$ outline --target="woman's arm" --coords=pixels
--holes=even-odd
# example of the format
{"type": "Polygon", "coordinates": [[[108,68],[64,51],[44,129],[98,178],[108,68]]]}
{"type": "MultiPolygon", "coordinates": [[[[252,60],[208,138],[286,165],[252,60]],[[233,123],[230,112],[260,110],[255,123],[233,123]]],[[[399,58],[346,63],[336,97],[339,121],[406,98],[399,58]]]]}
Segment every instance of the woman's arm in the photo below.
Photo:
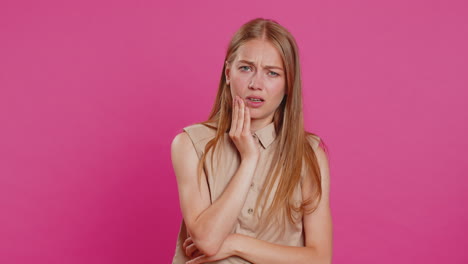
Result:
{"type": "Polygon", "coordinates": [[[208,186],[204,172],[201,178],[201,184],[199,189],[197,170],[199,159],[191,141],[186,133],[182,133],[176,136],[172,143],[171,154],[173,165],[177,180],[181,210],[186,225],[194,244],[189,247],[186,251],[194,252],[195,247],[207,256],[213,255],[217,252],[225,239],[231,231],[246,199],[257,163],[259,155],[258,144],[254,140],[250,131],[250,117],[248,107],[245,112],[243,102],[238,102],[233,112],[233,124],[229,133],[241,155],[241,161],[240,166],[226,188],[217,200],[211,205],[208,186]]]}
{"type": "MultiPolygon", "coordinates": [[[[317,148],[316,153],[322,178],[322,197],[317,209],[312,213],[303,215],[303,221],[305,237],[305,247],[296,247],[284,246],[270,243],[246,236],[237,235],[234,239],[234,254],[251,262],[259,264],[266,263],[272,264],[279,263],[297,263],[328,264],[332,262],[332,220],[329,202],[330,184],[328,160],[322,148],[317,148]]],[[[308,199],[312,193],[313,184],[309,177],[305,177],[303,185],[303,199],[308,199]]]]}
{"type": "MultiPolygon", "coordinates": [[[[272,264],[279,263],[296,263],[325,264],[331,263],[332,257],[332,220],[329,202],[330,183],[328,161],[322,148],[318,148],[316,153],[322,177],[322,198],[317,209],[313,213],[304,215],[303,220],[305,236],[305,247],[299,247],[285,246],[271,243],[243,235],[235,234],[229,235],[218,254],[213,256],[200,256],[187,263],[191,264],[208,262],[225,258],[229,256],[236,255],[253,263],[261,264],[264,263],[272,264]]],[[[304,179],[303,194],[304,199],[309,198],[312,193],[312,181],[304,179]]]]}
{"type": "Polygon", "coordinates": [[[264,263],[273,264],[279,264],[292,263],[299,264],[303,263],[312,264],[327,264],[331,263],[331,257],[319,251],[319,249],[312,246],[299,247],[278,245],[250,237],[241,235],[237,235],[237,247],[235,250],[235,255],[243,258],[253,263],[260,264],[264,263]]]}
{"type": "Polygon", "coordinates": [[[202,173],[200,190],[198,183],[197,167],[199,160],[191,142],[186,133],[181,133],[174,139],[172,148],[173,164],[178,183],[179,197],[182,214],[186,225],[194,243],[198,249],[206,255],[212,255],[216,253],[226,236],[230,233],[244,203],[253,175],[256,165],[256,160],[246,160],[241,162],[240,166],[230,182],[218,199],[211,204],[209,194],[208,185],[203,171],[202,173]]]}

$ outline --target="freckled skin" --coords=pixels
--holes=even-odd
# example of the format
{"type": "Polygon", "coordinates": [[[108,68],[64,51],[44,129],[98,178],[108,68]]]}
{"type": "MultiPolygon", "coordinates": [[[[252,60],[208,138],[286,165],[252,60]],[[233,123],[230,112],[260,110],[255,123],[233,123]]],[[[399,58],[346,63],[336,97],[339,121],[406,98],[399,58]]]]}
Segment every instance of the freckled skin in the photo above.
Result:
{"type": "Polygon", "coordinates": [[[285,94],[285,75],[284,68],[280,53],[273,44],[264,40],[255,39],[247,42],[238,49],[235,59],[231,63],[227,63],[226,72],[226,79],[230,81],[231,93],[233,98],[237,95],[241,97],[245,101],[247,97],[253,95],[262,97],[265,100],[263,105],[258,108],[250,108],[251,122],[251,126],[252,132],[272,122],[275,110],[278,108],[285,94]],[[280,68],[271,68],[267,66],[276,66],[280,68]],[[250,83],[253,83],[252,87],[248,87],[250,83]],[[252,62],[251,64],[242,61],[252,62]]]}

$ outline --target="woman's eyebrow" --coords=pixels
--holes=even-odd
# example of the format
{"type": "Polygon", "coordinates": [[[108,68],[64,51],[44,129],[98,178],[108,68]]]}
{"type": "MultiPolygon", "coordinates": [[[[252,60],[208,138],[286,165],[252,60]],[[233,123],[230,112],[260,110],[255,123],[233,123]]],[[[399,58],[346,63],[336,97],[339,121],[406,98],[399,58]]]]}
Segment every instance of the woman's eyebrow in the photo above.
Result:
{"type": "MultiPolygon", "coordinates": [[[[271,69],[278,69],[282,71],[284,71],[282,67],[278,66],[271,65],[268,65],[264,66],[264,68],[271,69]]],[[[256,65],[251,61],[245,60],[239,60],[239,63],[243,63],[254,66],[256,65]]]]}

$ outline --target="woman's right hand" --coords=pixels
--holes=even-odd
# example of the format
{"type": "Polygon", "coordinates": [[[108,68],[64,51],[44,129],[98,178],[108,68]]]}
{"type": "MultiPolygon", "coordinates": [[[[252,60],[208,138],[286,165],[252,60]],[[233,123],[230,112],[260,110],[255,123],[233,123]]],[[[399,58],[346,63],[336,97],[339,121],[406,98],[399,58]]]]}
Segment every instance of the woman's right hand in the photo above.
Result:
{"type": "Polygon", "coordinates": [[[248,159],[254,159],[258,160],[260,152],[258,142],[254,138],[250,129],[251,118],[250,117],[250,109],[246,106],[244,102],[240,97],[236,96],[233,100],[233,106],[231,126],[229,133],[230,138],[231,138],[240,154],[241,160],[248,159]]]}

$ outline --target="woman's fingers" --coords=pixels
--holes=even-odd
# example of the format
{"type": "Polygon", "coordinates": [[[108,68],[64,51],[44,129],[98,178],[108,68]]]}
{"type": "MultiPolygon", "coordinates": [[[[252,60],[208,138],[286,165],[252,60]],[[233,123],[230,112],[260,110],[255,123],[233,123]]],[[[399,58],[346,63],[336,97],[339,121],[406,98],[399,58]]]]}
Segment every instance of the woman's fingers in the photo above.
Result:
{"type": "Polygon", "coordinates": [[[204,254],[203,253],[197,249],[192,255],[192,258],[195,258],[200,256],[204,254]]]}
{"type": "Polygon", "coordinates": [[[241,97],[235,96],[233,110],[233,116],[231,124],[231,128],[229,132],[229,136],[235,145],[240,154],[241,159],[250,158],[258,158],[259,152],[257,148],[255,150],[256,144],[252,137],[251,128],[251,121],[250,110],[241,97]]]}
{"type": "Polygon", "coordinates": [[[190,236],[184,241],[183,245],[183,249],[186,255],[187,256],[193,259],[194,258],[199,256],[203,253],[201,253],[193,242],[192,238],[190,236]]]}
{"type": "Polygon", "coordinates": [[[250,116],[250,109],[247,107],[245,107],[245,112],[243,128],[244,132],[245,133],[250,136],[251,134],[250,125],[251,121],[250,116]]]}
{"type": "Polygon", "coordinates": [[[191,244],[187,246],[185,251],[186,255],[187,256],[191,258],[192,258],[192,256],[194,253],[195,252],[198,250],[195,245],[196,244],[191,243],[193,244],[191,244]]]}
{"type": "Polygon", "coordinates": [[[244,119],[244,101],[240,98],[238,99],[239,103],[238,119],[236,131],[236,135],[240,136],[242,132],[243,128],[244,119]]]}
{"type": "Polygon", "coordinates": [[[190,236],[184,241],[183,246],[184,251],[185,249],[188,245],[189,245],[193,243],[192,239],[190,236]]]}
{"type": "Polygon", "coordinates": [[[194,243],[190,235],[184,242],[182,246],[183,246],[184,254],[185,252],[186,256],[193,260],[194,259],[204,254],[200,251],[198,249],[194,243]]]}
{"type": "Polygon", "coordinates": [[[233,106],[232,115],[231,126],[229,134],[232,138],[235,134],[236,128],[237,128],[238,110],[239,108],[237,102],[237,96],[233,98],[233,106]]]}

